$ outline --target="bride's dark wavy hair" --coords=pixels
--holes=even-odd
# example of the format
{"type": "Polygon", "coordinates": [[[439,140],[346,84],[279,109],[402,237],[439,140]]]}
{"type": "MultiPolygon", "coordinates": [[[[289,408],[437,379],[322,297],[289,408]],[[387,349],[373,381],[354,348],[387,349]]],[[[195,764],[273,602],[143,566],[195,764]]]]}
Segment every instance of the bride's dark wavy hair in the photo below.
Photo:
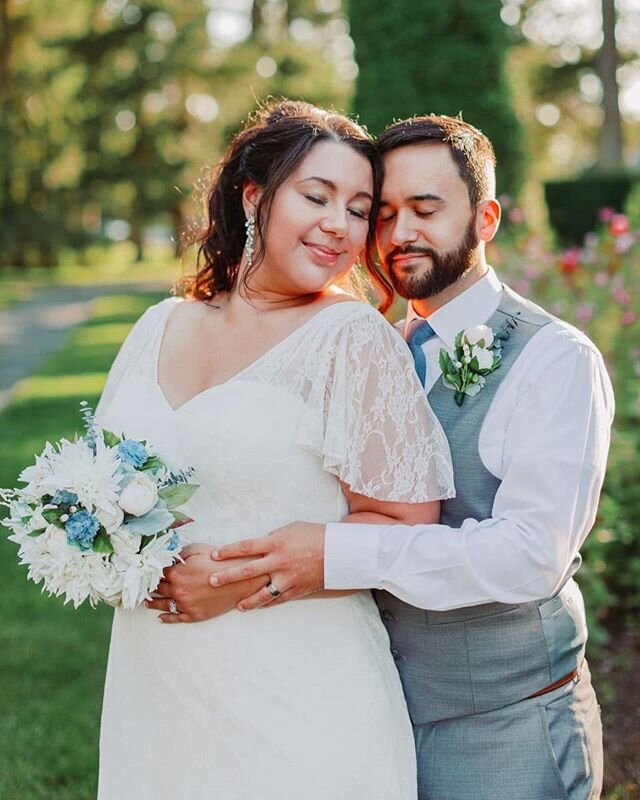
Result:
{"type": "Polygon", "coordinates": [[[222,159],[212,170],[208,189],[205,194],[205,227],[186,235],[185,245],[198,245],[196,275],[183,279],[181,286],[187,296],[200,300],[209,300],[219,293],[232,291],[236,286],[246,237],[245,216],[242,200],[244,187],[248,181],[257,184],[262,190],[255,213],[256,229],[253,264],[243,275],[243,286],[247,286],[248,279],[264,259],[264,235],[276,191],[298,166],[314,144],[324,140],[346,144],[369,161],[372,167],[374,183],[374,206],[371,210],[366,253],[370,248],[374,235],[374,226],[381,181],[380,161],[374,142],[368,133],[354,121],[340,114],[322,109],[305,102],[285,100],[263,105],[250,117],[242,130],[235,135],[222,159]]]}

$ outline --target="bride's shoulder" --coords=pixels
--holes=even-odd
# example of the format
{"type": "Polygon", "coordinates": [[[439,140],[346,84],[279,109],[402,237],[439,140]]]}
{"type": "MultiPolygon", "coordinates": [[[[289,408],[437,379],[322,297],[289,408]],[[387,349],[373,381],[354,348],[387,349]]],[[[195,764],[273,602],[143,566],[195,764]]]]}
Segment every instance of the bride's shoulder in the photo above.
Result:
{"type": "Polygon", "coordinates": [[[371,337],[377,341],[381,339],[395,342],[396,340],[402,342],[402,338],[397,331],[378,310],[367,302],[350,298],[344,300],[336,301],[329,307],[331,311],[327,316],[333,315],[333,319],[327,319],[327,326],[337,335],[341,334],[357,333],[365,337],[371,337]]]}

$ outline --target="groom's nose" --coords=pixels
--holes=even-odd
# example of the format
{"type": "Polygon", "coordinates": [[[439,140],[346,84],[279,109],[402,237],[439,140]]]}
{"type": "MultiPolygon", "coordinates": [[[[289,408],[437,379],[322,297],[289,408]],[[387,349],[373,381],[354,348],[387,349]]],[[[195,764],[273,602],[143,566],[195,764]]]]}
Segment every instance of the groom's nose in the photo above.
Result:
{"type": "Polygon", "coordinates": [[[391,229],[391,237],[390,241],[393,246],[402,246],[410,243],[414,243],[418,238],[418,232],[411,215],[400,210],[397,214],[391,229]]]}

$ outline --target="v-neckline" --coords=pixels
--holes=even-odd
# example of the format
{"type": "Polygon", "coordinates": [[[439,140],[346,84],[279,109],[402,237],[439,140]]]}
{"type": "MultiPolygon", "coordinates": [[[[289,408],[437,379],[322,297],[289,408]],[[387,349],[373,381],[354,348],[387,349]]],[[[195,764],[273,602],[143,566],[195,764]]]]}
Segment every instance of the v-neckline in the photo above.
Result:
{"type": "Polygon", "coordinates": [[[339,300],[322,308],[294,329],[246,366],[222,382],[206,387],[190,397],[179,405],[174,407],[169,400],[159,381],[159,371],[160,357],[166,329],[170,318],[178,303],[183,301],[177,301],[171,304],[161,323],[157,337],[154,355],[154,383],[166,406],[173,413],[177,413],[202,396],[225,387],[230,383],[235,381],[305,329],[325,312],[338,306],[356,304],[360,304],[364,301],[352,300],[339,300]]]}

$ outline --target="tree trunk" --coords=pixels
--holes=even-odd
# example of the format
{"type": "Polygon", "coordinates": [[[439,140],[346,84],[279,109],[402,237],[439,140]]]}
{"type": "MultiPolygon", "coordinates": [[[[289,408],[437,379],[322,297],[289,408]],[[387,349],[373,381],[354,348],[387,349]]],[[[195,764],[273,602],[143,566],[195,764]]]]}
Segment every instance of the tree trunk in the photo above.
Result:
{"type": "Polygon", "coordinates": [[[603,44],[598,56],[597,65],[603,89],[603,96],[602,105],[604,113],[604,119],[601,131],[598,160],[598,166],[601,171],[608,172],[624,170],[621,116],[619,108],[619,91],[616,73],[618,59],[615,35],[616,16],[615,5],[615,0],[602,0],[603,34],[603,44]]]}

